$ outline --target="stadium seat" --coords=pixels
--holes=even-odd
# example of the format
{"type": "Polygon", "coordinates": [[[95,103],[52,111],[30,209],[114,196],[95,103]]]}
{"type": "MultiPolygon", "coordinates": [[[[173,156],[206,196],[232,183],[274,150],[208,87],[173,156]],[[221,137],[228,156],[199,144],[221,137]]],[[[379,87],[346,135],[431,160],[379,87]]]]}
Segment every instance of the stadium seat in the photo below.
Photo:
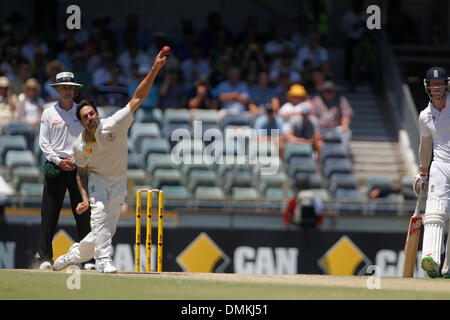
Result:
{"type": "Polygon", "coordinates": [[[26,182],[22,183],[20,188],[19,191],[21,195],[28,196],[42,196],[43,192],[44,184],[40,182],[26,182]]]}
{"type": "Polygon", "coordinates": [[[173,147],[172,152],[173,156],[177,158],[181,163],[179,164],[185,164],[196,163],[197,160],[203,162],[203,155],[204,145],[203,141],[199,140],[187,140],[183,139],[183,140],[179,142],[173,147]]]}
{"type": "Polygon", "coordinates": [[[214,125],[219,126],[219,114],[218,110],[211,110],[200,109],[196,110],[194,115],[192,119],[194,121],[201,121],[202,125],[214,125]]]}
{"type": "Polygon", "coordinates": [[[173,185],[173,182],[176,182],[176,184],[180,183],[182,180],[182,176],[179,170],[177,169],[156,169],[153,174],[152,176],[152,180],[157,180],[161,182],[166,182],[170,184],[171,185],[173,185]]]}
{"type": "Polygon", "coordinates": [[[138,123],[134,123],[130,129],[130,139],[134,147],[134,149],[137,153],[141,153],[141,148],[142,140],[147,137],[152,138],[161,138],[161,132],[159,126],[155,123],[142,123],[136,122],[138,123]]]}
{"type": "Polygon", "coordinates": [[[189,175],[191,171],[195,170],[208,171],[212,171],[212,169],[210,165],[202,163],[198,164],[193,163],[191,164],[183,164],[182,168],[181,169],[184,175],[187,176],[189,175]]]}
{"type": "Polygon", "coordinates": [[[264,141],[256,142],[256,139],[249,144],[249,158],[252,159],[258,159],[261,157],[275,157],[279,158],[279,151],[278,146],[276,143],[272,143],[264,141]]]}
{"type": "Polygon", "coordinates": [[[341,173],[350,174],[353,172],[352,165],[351,161],[347,159],[342,159],[330,158],[326,160],[325,161],[323,165],[323,174],[326,178],[330,179],[332,174],[337,173],[341,173]]]}
{"type": "Polygon", "coordinates": [[[31,151],[27,150],[21,151],[13,150],[11,150],[7,152],[5,160],[5,165],[10,168],[12,169],[18,167],[31,167],[36,165],[36,163],[34,155],[31,151]]]}
{"type": "Polygon", "coordinates": [[[20,135],[2,135],[4,136],[0,136],[0,165],[3,165],[5,163],[6,153],[11,150],[22,151],[27,150],[28,148],[27,142],[24,136],[20,135]]]}
{"type": "Polygon", "coordinates": [[[38,183],[42,182],[42,176],[43,176],[41,171],[38,166],[34,166],[32,167],[17,167],[12,170],[12,174],[13,184],[16,190],[20,190],[21,184],[24,183],[29,182],[34,183],[38,183]]]}
{"type": "Polygon", "coordinates": [[[224,188],[228,193],[232,188],[237,187],[251,187],[253,181],[251,172],[243,170],[230,170],[226,172],[226,173],[223,180],[224,182],[224,188]]]}
{"type": "Polygon", "coordinates": [[[290,158],[294,156],[301,157],[311,158],[312,156],[312,147],[310,144],[302,143],[288,143],[285,145],[284,156],[284,162],[289,163],[290,158]]]}
{"type": "Polygon", "coordinates": [[[156,123],[161,129],[162,125],[163,114],[160,108],[152,108],[151,110],[147,110],[147,109],[140,107],[135,113],[135,122],[148,123],[156,123]]]}
{"type": "Polygon", "coordinates": [[[130,169],[141,169],[144,167],[142,162],[142,158],[139,154],[133,153],[128,153],[128,159],[127,168],[130,169]]]}
{"type": "Polygon", "coordinates": [[[176,167],[174,163],[172,162],[171,155],[169,154],[150,154],[147,158],[146,165],[146,169],[147,173],[151,176],[157,169],[175,169],[176,167]]]}
{"type": "Polygon", "coordinates": [[[324,143],[341,143],[342,141],[342,136],[338,129],[336,128],[322,128],[320,129],[321,137],[324,143]]]}
{"type": "Polygon", "coordinates": [[[189,192],[186,187],[182,186],[163,185],[162,190],[164,194],[164,198],[168,200],[190,200],[191,197],[189,192]]]}
{"type": "Polygon", "coordinates": [[[23,122],[13,122],[8,124],[7,124],[5,128],[4,129],[4,134],[7,135],[20,135],[24,136],[27,142],[27,149],[32,150],[34,142],[35,137],[35,133],[33,127],[27,123],[23,122]]]}
{"type": "Polygon", "coordinates": [[[341,187],[337,188],[334,194],[334,198],[339,201],[363,201],[364,199],[360,191],[357,189],[353,187],[346,188],[344,187],[341,187]]]}
{"type": "Polygon", "coordinates": [[[321,160],[322,164],[326,159],[331,158],[350,158],[348,150],[343,144],[339,143],[325,143],[320,152],[321,160]]]}
{"type": "Polygon", "coordinates": [[[140,184],[145,184],[148,178],[145,170],[143,169],[127,169],[127,175],[128,181],[133,183],[133,185],[140,184]]]}
{"type": "Polygon", "coordinates": [[[194,198],[195,200],[204,201],[222,201],[226,200],[226,197],[224,192],[222,188],[218,187],[198,186],[200,187],[197,187],[194,194],[194,198]]]}
{"type": "Polygon", "coordinates": [[[331,175],[330,180],[330,185],[333,186],[337,187],[344,186],[350,186],[357,187],[358,185],[358,181],[355,175],[354,174],[342,173],[335,173],[331,175]]]}
{"type": "Polygon", "coordinates": [[[289,183],[290,180],[288,176],[287,176],[285,172],[280,171],[275,174],[271,175],[260,175],[259,178],[259,182],[260,184],[264,184],[268,186],[276,186],[280,187],[289,183]]]}
{"type": "Polygon", "coordinates": [[[145,138],[142,140],[141,147],[141,151],[140,153],[143,159],[147,159],[150,154],[166,154],[170,153],[170,145],[168,141],[166,139],[162,138],[145,138]]]}
{"type": "Polygon", "coordinates": [[[163,116],[163,127],[170,124],[185,124],[190,125],[191,122],[189,109],[168,109],[164,111],[163,116]]]}
{"type": "Polygon", "coordinates": [[[175,123],[176,124],[165,124],[162,129],[162,136],[167,140],[168,140],[172,149],[179,141],[179,136],[186,136],[186,138],[191,138],[191,128],[190,124],[182,124],[184,123],[179,124],[175,123]],[[175,132],[178,131],[178,134],[175,132]]]}
{"type": "Polygon", "coordinates": [[[387,187],[394,188],[395,186],[394,182],[394,178],[391,176],[368,176],[366,180],[366,188],[368,193],[375,187],[387,187]]]}
{"type": "Polygon", "coordinates": [[[301,157],[291,157],[289,161],[288,170],[290,176],[295,176],[298,172],[309,173],[314,173],[318,170],[317,169],[316,161],[311,158],[301,157]]]}
{"type": "Polygon", "coordinates": [[[256,201],[261,200],[259,193],[256,188],[250,187],[233,187],[231,194],[231,207],[238,209],[250,209],[254,210],[257,204],[256,201]]]}
{"type": "Polygon", "coordinates": [[[196,189],[203,186],[206,187],[214,187],[218,186],[218,185],[217,181],[205,180],[191,180],[187,182],[187,186],[191,193],[194,194],[195,194],[196,189]]]}
{"type": "Polygon", "coordinates": [[[250,127],[250,121],[246,113],[230,113],[226,114],[222,121],[222,128],[224,129],[228,126],[245,126],[250,127]]]}
{"type": "Polygon", "coordinates": [[[264,197],[266,200],[275,201],[279,201],[286,200],[287,197],[283,189],[278,187],[269,187],[265,189],[264,193],[264,197]]]}

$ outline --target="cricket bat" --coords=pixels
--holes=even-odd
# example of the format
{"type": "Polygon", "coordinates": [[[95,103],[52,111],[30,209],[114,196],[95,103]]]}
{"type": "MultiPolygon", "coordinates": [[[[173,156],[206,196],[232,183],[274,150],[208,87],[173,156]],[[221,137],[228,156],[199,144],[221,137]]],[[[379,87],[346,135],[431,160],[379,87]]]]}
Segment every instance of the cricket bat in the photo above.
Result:
{"type": "Polygon", "coordinates": [[[422,195],[418,199],[416,205],[415,211],[413,215],[410,220],[409,227],[404,249],[404,257],[403,264],[402,277],[413,277],[414,273],[415,266],[417,253],[420,234],[422,223],[422,218],[420,215],[420,210],[425,197],[426,196],[422,195]]]}

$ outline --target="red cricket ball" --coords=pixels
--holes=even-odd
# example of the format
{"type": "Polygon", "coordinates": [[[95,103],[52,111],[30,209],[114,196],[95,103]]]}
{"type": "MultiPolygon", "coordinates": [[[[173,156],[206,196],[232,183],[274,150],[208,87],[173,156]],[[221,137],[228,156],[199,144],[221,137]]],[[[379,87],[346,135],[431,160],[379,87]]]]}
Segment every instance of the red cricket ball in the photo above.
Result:
{"type": "Polygon", "coordinates": [[[169,46],[165,46],[162,48],[162,52],[164,55],[168,55],[170,53],[171,49],[169,46]]]}

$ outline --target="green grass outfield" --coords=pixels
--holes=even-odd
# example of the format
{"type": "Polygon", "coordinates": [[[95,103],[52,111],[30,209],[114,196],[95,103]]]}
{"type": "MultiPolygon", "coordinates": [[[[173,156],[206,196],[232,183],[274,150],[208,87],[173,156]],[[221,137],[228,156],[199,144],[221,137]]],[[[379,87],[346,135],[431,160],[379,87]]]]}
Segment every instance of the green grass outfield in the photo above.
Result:
{"type": "Polygon", "coordinates": [[[188,300],[300,300],[305,299],[312,300],[319,299],[323,300],[346,299],[356,300],[375,299],[389,300],[394,299],[423,299],[427,300],[450,299],[450,280],[438,279],[420,279],[380,278],[380,289],[367,289],[368,276],[343,277],[316,275],[262,275],[178,273],[170,272],[141,274],[121,272],[109,275],[90,271],[82,271],[78,273],[44,271],[34,270],[0,270],[0,299],[64,299],[90,299],[111,299],[188,300]],[[80,289],[67,289],[68,280],[75,284],[78,278],[80,289]]]}

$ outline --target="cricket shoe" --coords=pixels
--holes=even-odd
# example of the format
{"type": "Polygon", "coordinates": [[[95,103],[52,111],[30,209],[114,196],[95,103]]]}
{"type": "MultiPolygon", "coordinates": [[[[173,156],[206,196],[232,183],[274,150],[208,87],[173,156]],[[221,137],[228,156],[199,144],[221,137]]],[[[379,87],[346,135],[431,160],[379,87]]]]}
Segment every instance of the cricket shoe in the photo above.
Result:
{"type": "Polygon", "coordinates": [[[96,270],[96,268],[95,264],[91,263],[85,263],[84,265],[84,269],[87,270],[96,270]]]}
{"type": "Polygon", "coordinates": [[[71,265],[76,264],[74,260],[74,258],[71,251],[79,246],[79,243],[74,243],[69,249],[67,253],[61,256],[56,259],[53,265],[53,270],[55,271],[59,271],[71,265]]]}
{"type": "Polygon", "coordinates": [[[96,268],[98,272],[105,273],[115,273],[117,272],[117,268],[113,265],[111,259],[107,259],[109,258],[105,259],[100,260],[102,261],[96,262],[96,268]]]}
{"type": "Polygon", "coordinates": [[[42,262],[39,266],[39,269],[42,270],[51,270],[52,268],[51,262],[47,261],[42,262]]]}
{"type": "Polygon", "coordinates": [[[438,267],[436,263],[434,261],[430,256],[425,256],[421,261],[421,266],[424,271],[426,271],[427,274],[429,278],[436,278],[439,276],[438,267]]]}

